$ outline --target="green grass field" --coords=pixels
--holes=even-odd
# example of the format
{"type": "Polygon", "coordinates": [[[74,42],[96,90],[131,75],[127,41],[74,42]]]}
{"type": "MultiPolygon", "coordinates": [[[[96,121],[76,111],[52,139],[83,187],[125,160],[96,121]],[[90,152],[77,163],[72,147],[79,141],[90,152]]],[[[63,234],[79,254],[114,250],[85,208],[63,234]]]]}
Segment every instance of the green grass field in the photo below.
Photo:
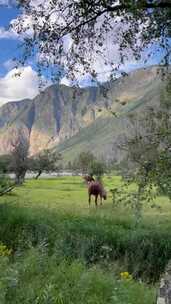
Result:
{"type": "Polygon", "coordinates": [[[104,177],[104,183],[108,193],[108,198],[103,205],[96,208],[93,201],[89,208],[87,200],[87,190],[81,177],[61,177],[54,179],[27,180],[23,186],[17,188],[10,194],[0,198],[0,241],[13,251],[9,257],[2,255],[0,247],[0,303],[22,304],[29,303],[45,303],[74,304],[81,303],[94,304],[98,303],[125,304],[150,304],[155,303],[157,285],[159,278],[171,256],[171,205],[168,199],[164,197],[157,197],[157,208],[144,207],[142,220],[138,227],[135,224],[135,220],[132,209],[123,205],[113,207],[112,198],[109,189],[120,185],[121,181],[120,177],[104,177]],[[131,275],[130,279],[120,279],[120,272],[127,272],[131,275]]]}
{"type": "MultiPolygon", "coordinates": [[[[133,225],[134,219],[133,212],[130,206],[125,207],[124,204],[119,206],[113,206],[112,201],[112,195],[109,190],[117,186],[119,187],[121,183],[121,179],[119,176],[111,177],[104,177],[104,184],[108,193],[108,197],[107,201],[104,201],[103,205],[96,209],[94,204],[94,200],[92,199],[91,207],[89,209],[87,190],[86,186],[83,182],[81,177],[73,176],[71,177],[60,177],[56,179],[49,179],[29,180],[22,186],[17,188],[9,195],[0,198],[0,203],[5,203],[23,208],[29,208],[28,212],[38,212],[42,213],[46,212],[47,218],[53,211],[53,214],[80,216],[91,218],[110,220],[114,222],[119,220],[130,221],[133,225]]],[[[171,211],[171,204],[166,197],[158,197],[156,200],[157,204],[157,208],[152,209],[149,205],[144,206],[143,215],[143,223],[149,224],[160,225],[170,223],[171,211]]]]}

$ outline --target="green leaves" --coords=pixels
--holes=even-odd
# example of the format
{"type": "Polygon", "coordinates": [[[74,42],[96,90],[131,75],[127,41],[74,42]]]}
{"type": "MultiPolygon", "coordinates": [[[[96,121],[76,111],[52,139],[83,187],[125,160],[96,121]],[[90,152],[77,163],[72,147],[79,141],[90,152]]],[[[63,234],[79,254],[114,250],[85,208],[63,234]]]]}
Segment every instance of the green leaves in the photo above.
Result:
{"type": "Polygon", "coordinates": [[[42,73],[45,67],[49,71],[54,81],[53,72],[58,70],[59,66],[64,67],[65,71],[70,78],[75,77],[78,71],[84,73],[91,73],[94,65],[94,61],[104,58],[104,63],[111,67],[110,74],[116,76],[113,67],[117,65],[119,71],[120,65],[132,57],[136,60],[140,59],[141,55],[145,48],[150,46],[150,55],[153,55],[153,43],[156,48],[156,39],[160,48],[163,49],[161,62],[168,65],[170,56],[169,44],[167,42],[170,36],[171,10],[171,6],[170,1],[125,0],[119,1],[94,0],[93,2],[89,0],[79,0],[75,1],[69,0],[65,1],[46,1],[46,7],[42,4],[36,7],[32,1],[18,1],[23,8],[24,14],[11,25],[12,29],[24,38],[23,49],[23,55],[20,61],[23,64],[30,60],[30,58],[35,60],[42,73]],[[118,46],[118,50],[117,62],[111,65],[111,57],[116,57],[109,53],[106,37],[110,37],[110,46],[118,46]],[[32,20],[31,24],[34,34],[32,39],[26,35],[28,28],[24,22],[27,17],[32,20]],[[65,37],[72,37],[72,47],[66,48],[65,37]],[[56,22],[52,22],[52,16],[55,16],[56,22]],[[96,56],[99,51],[100,56],[96,56]]]}

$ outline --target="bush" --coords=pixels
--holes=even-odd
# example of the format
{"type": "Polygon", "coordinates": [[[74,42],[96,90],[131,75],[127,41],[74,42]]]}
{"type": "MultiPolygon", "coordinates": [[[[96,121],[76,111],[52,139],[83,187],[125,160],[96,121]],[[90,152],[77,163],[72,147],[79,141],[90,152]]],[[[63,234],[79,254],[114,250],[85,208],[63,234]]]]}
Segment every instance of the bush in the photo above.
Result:
{"type": "Polygon", "coordinates": [[[96,179],[100,179],[103,176],[106,171],[106,167],[104,163],[97,160],[93,160],[90,164],[89,167],[88,172],[90,176],[95,176],[98,178],[96,179]]]}
{"type": "Polygon", "coordinates": [[[12,264],[9,258],[0,257],[0,269],[1,273],[0,280],[0,304],[22,304],[20,303],[28,304],[34,303],[39,304],[73,304],[71,303],[78,304],[82,303],[87,304],[129,304],[127,303],[136,304],[153,304],[154,295],[155,297],[153,288],[148,288],[143,284],[137,283],[132,280],[120,280],[119,275],[105,272],[94,266],[88,269],[81,261],[76,260],[71,263],[64,259],[59,261],[58,256],[53,254],[50,258],[47,253],[46,246],[43,245],[38,248],[32,248],[24,254],[19,256],[15,256],[12,264]]]}
{"type": "Polygon", "coordinates": [[[10,179],[6,176],[2,174],[0,174],[0,192],[2,192],[7,188],[10,186],[10,179]]]}
{"type": "Polygon", "coordinates": [[[1,196],[6,193],[11,191],[12,190],[14,186],[14,182],[11,181],[9,177],[5,175],[0,173],[0,196],[1,196]]]}

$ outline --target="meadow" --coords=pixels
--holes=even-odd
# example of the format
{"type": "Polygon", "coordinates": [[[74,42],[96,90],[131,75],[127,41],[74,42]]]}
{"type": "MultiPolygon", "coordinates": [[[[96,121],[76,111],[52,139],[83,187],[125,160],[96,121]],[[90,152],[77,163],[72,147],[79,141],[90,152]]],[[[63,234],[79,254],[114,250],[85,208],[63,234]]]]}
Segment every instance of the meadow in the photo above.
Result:
{"type": "Polygon", "coordinates": [[[171,256],[171,204],[166,197],[157,197],[155,209],[148,205],[144,206],[142,219],[137,227],[133,211],[130,206],[121,205],[117,206],[112,204],[112,196],[109,190],[120,185],[121,181],[120,177],[104,177],[104,183],[108,193],[108,198],[103,205],[96,208],[93,201],[89,208],[88,203],[87,188],[80,177],[74,176],[72,177],[62,177],[51,179],[29,180],[9,194],[0,198],[0,303],[23,304],[31,303],[74,304],[80,303],[91,304],[129,304],[156,304],[156,292],[160,276],[164,270],[171,256]]]}

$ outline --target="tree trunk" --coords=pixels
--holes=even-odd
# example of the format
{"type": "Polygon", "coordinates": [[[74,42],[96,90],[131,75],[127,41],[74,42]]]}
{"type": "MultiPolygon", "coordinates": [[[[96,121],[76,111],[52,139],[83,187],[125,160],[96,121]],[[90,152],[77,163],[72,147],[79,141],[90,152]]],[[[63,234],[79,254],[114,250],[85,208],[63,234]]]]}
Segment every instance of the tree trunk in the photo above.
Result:
{"type": "Polygon", "coordinates": [[[38,171],[38,173],[35,178],[37,180],[40,176],[42,174],[42,170],[38,171]]]}
{"type": "Polygon", "coordinates": [[[18,185],[20,184],[20,176],[17,174],[16,173],[15,180],[15,184],[18,185]]]}
{"type": "Polygon", "coordinates": [[[140,221],[142,216],[142,206],[141,197],[144,187],[143,189],[142,185],[138,185],[138,191],[136,199],[135,210],[136,223],[137,225],[140,221]]]}
{"type": "Polygon", "coordinates": [[[16,184],[19,185],[23,184],[23,183],[25,179],[26,171],[24,171],[21,173],[16,174],[15,181],[16,184]]]}

